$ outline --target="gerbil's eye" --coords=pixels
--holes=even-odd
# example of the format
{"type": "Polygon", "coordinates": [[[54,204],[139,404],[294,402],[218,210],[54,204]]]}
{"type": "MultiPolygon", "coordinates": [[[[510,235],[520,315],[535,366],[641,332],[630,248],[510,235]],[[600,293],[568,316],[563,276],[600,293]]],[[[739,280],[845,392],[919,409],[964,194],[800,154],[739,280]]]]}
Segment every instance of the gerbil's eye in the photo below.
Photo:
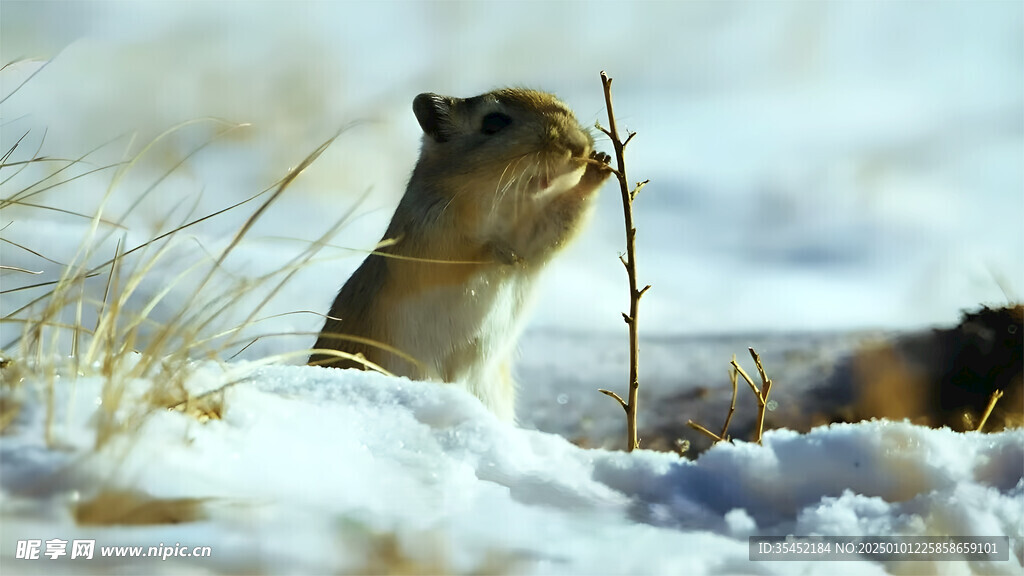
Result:
{"type": "Polygon", "coordinates": [[[508,115],[498,112],[493,112],[484,116],[482,120],[481,131],[483,134],[492,135],[498,132],[510,124],[511,124],[512,120],[508,115]]]}

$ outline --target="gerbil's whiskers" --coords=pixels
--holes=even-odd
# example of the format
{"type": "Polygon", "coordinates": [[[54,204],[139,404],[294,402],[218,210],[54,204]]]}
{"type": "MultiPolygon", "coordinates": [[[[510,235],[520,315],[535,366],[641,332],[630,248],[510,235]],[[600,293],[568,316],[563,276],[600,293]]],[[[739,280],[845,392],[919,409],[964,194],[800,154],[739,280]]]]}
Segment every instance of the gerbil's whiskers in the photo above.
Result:
{"type": "Polygon", "coordinates": [[[520,204],[524,199],[528,190],[527,188],[531,182],[538,178],[541,161],[541,155],[539,151],[532,154],[535,159],[531,161],[530,165],[526,167],[523,172],[524,175],[529,174],[525,180],[520,177],[519,185],[516,190],[514,206],[514,217],[518,220],[520,204]]]}
{"type": "Polygon", "coordinates": [[[503,201],[510,188],[520,180],[520,175],[517,171],[519,164],[525,156],[520,156],[507,164],[498,181],[494,196],[494,200],[492,204],[490,216],[493,216],[503,201]],[[506,173],[509,173],[509,181],[503,186],[501,185],[506,173]]]}
{"type": "Polygon", "coordinates": [[[438,219],[445,214],[445,213],[452,204],[457,197],[464,193],[464,189],[458,187],[438,214],[438,219]]]}

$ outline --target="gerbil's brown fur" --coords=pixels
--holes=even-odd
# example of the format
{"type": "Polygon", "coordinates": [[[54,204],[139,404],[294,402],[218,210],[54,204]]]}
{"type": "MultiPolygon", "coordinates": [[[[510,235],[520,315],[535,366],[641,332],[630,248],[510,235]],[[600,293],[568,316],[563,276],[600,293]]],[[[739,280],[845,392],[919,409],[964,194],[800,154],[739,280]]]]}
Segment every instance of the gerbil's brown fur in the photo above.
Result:
{"type": "MultiPolygon", "coordinates": [[[[465,100],[421,93],[412,105],[424,133],[421,155],[384,238],[396,241],[368,257],[340,290],[314,348],[357,354],[397,375],[462,384],[477,396],[504,420],[514,420],[514,387],[508,369],[536,274],[580,229],[594,193],[609,175],[606,155],[592,151],[593,137],[581,127],[568,107],[549,93],[507,88],[465,100]],[[367,339],[398,350],[416,361],[369,343],[367,339]]],[[[309,363],[337,367],[361,366],[358,362],[314,352],[309,363]]]]}

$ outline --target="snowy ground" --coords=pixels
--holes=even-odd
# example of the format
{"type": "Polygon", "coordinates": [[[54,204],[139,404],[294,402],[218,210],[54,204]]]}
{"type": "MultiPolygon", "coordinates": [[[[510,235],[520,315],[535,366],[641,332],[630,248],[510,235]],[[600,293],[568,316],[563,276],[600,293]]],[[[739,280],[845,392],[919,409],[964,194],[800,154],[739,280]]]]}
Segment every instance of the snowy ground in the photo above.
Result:
{"type": "MultiPolygon", "coordinates": [[[[202,424],[180,412],[154,413],[136,434],[123,436],[94,454],[92,420],[101,390],[100,378],[84,378],[60,390],[54,440],[62,449],[47,449],[40,440],[44,425],[43,402],[29,404],[19,413],[15,433],[0,444],[4,517],[2,559],[4,573],[209,573],[361,573],[373,571],[381,540],[389,542],[388,555],[422,571],[466,573],[487,568],[522,574],[1019,574],[1022,568],[1021,528],[1024,523],[1024,430],[989,435],[961,434],[888,422],[821,427],[804,436],[783,429],[768,433],[762,446],[740,442],[711,449],[695,462],[662,452],[626,453],[580,449],[559,436],[521,429],[496,421],[473,397],[456,389],[369,374],[302,367],[268,367],[257,370],[226,392],[224,418],[202,424]],[[851,536],[908,535],[1012,536],[1009,560],[994,562],[749,562],[747,536],[788,534],[851,536]],[[200,499],[200,519],[180,524],[137,526],[77,526],[68,511],[74,503],[90,501],[100,489],[142,491],[157,499],[200,499]],[[17,539],[93,539],[100,546],[211,546],[212,556],[199,559],[110,558],[15,560],[12,545],[17,539]]],[[[191,382],[207,388],[235,379],[245,366],[232,364],[233,376],[212,365],[202,365],[191,382]]]]}
{"type": "MultiPolygon", "coordinates": [[[[641,437],[662,449],[678,436],[699,443],[686,419],[718,425],[728,398],[727,361],[754,346],[774,380],[779,413],[805,410],[805,394],[862,342],[902,330],[955,321],[960,309],[1004,300],[1024,290],[1024,127],[1020,103],[1024,88],[1024,7],[1014,2],[635,3],[614,19],[624,40],[610,43],[607,14],[586,4],[558,3],[541,20],[527,3],[259,3],[243,14],[235,3],[0,2],[0,59],[56,56],[46,68],[26,61],[0,73],[0,99],[34,72],[40,72],[0,106],[0,151],[25,137],[11,162],[33,153],[71,159],[122,135],[61,175],[68,178],[134,155],[151,139],[180,122],[211,116],[253,125],[227,133],[189,158],[221,125],[207,121],[185,126],[163,140],[117,181],[103,169],[34,196],[37,203],[116,219],[157,183],[120,228],[100,226],[93,264],[187,219],[223,208],[269,186],[342,126],[357,120],[262,218],[224,266],[216,287],[278,269],[371,190],[343,230],[268,303],[261,316],[299,310],[323,311],[361,255],[381,235],[416,156],[418,131],[409,108],[416,92],[471,95],[502,85],[528,85],[556,91],[586,124],[603,117],[597,71],[612,73],[620,119],[640,134],[631,146],[630,177],[653,180],[637,202],[641,280],[654,284],[642,307],[641,437]]],[[[273,317],[247,332],[292,334],[262,338],[230,362],[243,337],[212,363],[198,363],[187,385],[196,392],[248,375],[226,391],[223,419],[201,422],[182,412],[153,413],[139,429],[93,451],[102,381],[63,372],[51,404],[39,373],[20,385],[22,406],[0,445],[0,573],[365,573],[400,567],[409,572],[581,574],[1021,574],[1024,552],[1024,431],[977,436],[886,422],[767,432],[764,444],[718,445],[693,462],[665,452],[609,453],[623,443],[622,409],[595,389],[621,390],[625,379],[625,279],[616,257],[622,242],[620,201],[609,188],[586,235],[552,266],[519,352],[519,428],[496,422],[473,398],[449,387],[299,366],[267,366],[249,374],[245,361],[307,348],[321,319],[311,314],[273,317]],[[784,534],[1010,536],[1009,560],[989,563],[749,562],[746,537],[784,534]],[[18,539],[95,539],[97,546],[203,545],[213,548],[209,559],[15,560],[18,539]],[[103,491],[168,501],[183,522],[94,526],[74,521],[71,511],[103,491]]],[[[1,288],[56,279],[88,237],[89,220],[51,211],[12,206],[0,217],[3,238],[36,250],[57,264],[2,242],[1,264],[41,272],[37,277],[4,272],[1,288]]],[[[174,282],[184,266],[223,249],[248,212],[243,209],[192,227],[138,288],[135,311],[174,282]]],[[[192,276],[178,283],[149,317],[161,323],[191,303],[192,276]]],[[[252,290],[206,332],[215,333],[244,319],[265,292],[252,290]]],[[[3,199],[58,166],[36,164],[0,184],[3,199]]],[[[4,316],[38,294],[30,290],[3,294],[4,316]]],[[[0,347],[20,334],[20,324],[0,323],[0,347]]],[[[736,411],[735,430],[753,418],[748,396],[736,411]]],[[[98,277],[84,297],[101,300],[104,284],[98,277]]]]}

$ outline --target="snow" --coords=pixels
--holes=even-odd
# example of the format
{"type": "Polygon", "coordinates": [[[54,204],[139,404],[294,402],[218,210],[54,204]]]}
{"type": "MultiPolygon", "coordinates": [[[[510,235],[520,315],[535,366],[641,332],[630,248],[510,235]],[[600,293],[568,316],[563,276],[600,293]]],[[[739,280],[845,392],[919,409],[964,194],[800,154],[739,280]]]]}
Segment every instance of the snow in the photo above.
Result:
{"type": "MultiPolygon", "coordinates": [[[[547,272],[517,364],[519,427],[498,422],[472,397],[453,387],[353,372],[249,362],[308,348],[323,318],[296,310],[325,311],[338,288],[383,231],[415,160],[419,134],[409,103],[422,90],[466,96],[508,84],[554,90],[589,124],[604,117],[597,71],[611,73],[620,123],[639,134],[630,145],[630,178],[653,180],[636,201],[640,280],[654,285],[641,306],[641,437],[696,439],[684,421],[720,422],[728,399],[726,363],[750,345],[763,354],[780,411],[807,410],[805,394],[863,341],[904,330],[954,321],[960,310],[1019,296],[1024,282],[1024,132],[1021,120],[1024,8],[1016,2],[634,3],[617,14],[611,40],[607,10],[556,2],[540,20],[527,3],[256,3],[243,12],[236,3],[1,2],[0,60],[37,56],[0,72],[0,99],[35,71],[39,73],[0,106],[0,152],[28,133],[11,161],[38,154],[73,159],[107,142],[62,178],[133,157],[156,136],[184,121],[124,173],[104,170],[66,182],[32,199],[39,203],[115,219],[149,191],[121,228],[108,227],[50,211],[4,208],[2,236],[66,264],[92,241],[91,265],[193,217],[209,214],[270,186],[342,126],[350,126],[263,216],[210,282],[236,303],[198,336],[209,337],[244,320],[271,288],[234,285],[280,269],[354,205],[356,212],[322,252],[271,298],[261,317],[210,363],[198,350],[185,383],[194,394],[226,385],[223,418],[203,422],[175,410],[137,414],[145,391],[168,384],[148,376],[133,381],[116,419],[132,428],[95,449],[106,383],[91,368],[75,378],[60,359],[26,374],[18,417],[0,440],[0,573],[374,573],[398,568],[426,573],[623,574],[1021,574],[1024,557],[1024,431],[965,434],[882,421],[796,431],[770,428],[761,447],[741,440],[709,449],[694,460],[647,450],[624,454],[622,409],[595,389],[622,390],[628,362],[620,311],[627,308],[619,198],[610,187],[602,194],[591,227],[547,272]],[[747,537],[786,534],[1010,536],[1010,560],[990,563],[750,562],[747,537]],[[78,524],[71,510],[99,494],[118,490],[195,503],[201,515],[189,522],[140,525],[78,524]],[[210,558],[15,560],[16,540],[94,538],[99,546],[211,545],[210,558]],[[60,368],[51,399],[45,373],[60,368]],[[703,389],[710,399],[697,409],[690,399],[703,389]],[[249,125],[215,137],[226,123],[249,125]]],[[[178,279],[182,269],[225,248],[252,205],[188,229],[146,276],[127,308],[136,311],[171,287],[149,318],[160,324],[190,306],[200,273],[178,279]]],[[[3,273],[3,288],[58,278],[62,267],[2,243],[2,264],[44,272],[32,277],[3,273]]],[[[0,198],[50,173],[50,164],[0,174],[0,198]]],[[[39,294],[27,290],[2,295],[4,316],[39,294]]],[[[20,335],[21,324],[0,323],[0,346],[20,335]]],[[[153,251],[126,260],[126,272],[148,263],[153,251]]],[[[104,286],[100,277],[83,294],[98,302],[104,286]]],[[[752,418],[748,405],[737,410],[734,430],[752,418]]]]}
{"type": "Polygon", "coordinates": [[[204,545],[214,549],[210,559],[137,559],[133,569],[150,573],[209,572],[331,573],[367,569],[374,535],[393,534],[404,559],[425,566],[437,562],[456,573],[468,573],[495,560],[515,574],[775,574],[966,573],[1018,574],[1022,566],[1021,529],[1024,524],[1024,430],[989,435],[956,433],[885,421],[817,428],[805,435],[782,429],[766,433],[763,446],[742,442],[718,445],[693,462],[668,453],[583,450],[557,435],[528,430],[497,421],[472,395],[454,387],[359,372],[295,366],[256,367],[207,363],[193,366],[194,393],[237,382],[226,389],[224,418],[201,423],[180,411],[151,414],[138,429],[92,452],[102,377],[79,377],[74,386],[58,386],[53,450],[42,443],[45,403],[26,403],[0,449],[3,483],[5,573],[42,570],[52,573],[105,572],[117,560],[14,560],[9,542],[19,539],[95,539],[98,545],[204,545]],[[748,562],[747,536],[786,534],[848,536],[955,534],[965,536],[1010,535],[1013,548],[1008,562],[920,562],[909,568],[892,563],[748,562]],[[99,490],[143,490],[154,498],[201,498],[205,519],[191,523],[134,527],[75,525],[67,504],[90,499],[99,490]]]}

